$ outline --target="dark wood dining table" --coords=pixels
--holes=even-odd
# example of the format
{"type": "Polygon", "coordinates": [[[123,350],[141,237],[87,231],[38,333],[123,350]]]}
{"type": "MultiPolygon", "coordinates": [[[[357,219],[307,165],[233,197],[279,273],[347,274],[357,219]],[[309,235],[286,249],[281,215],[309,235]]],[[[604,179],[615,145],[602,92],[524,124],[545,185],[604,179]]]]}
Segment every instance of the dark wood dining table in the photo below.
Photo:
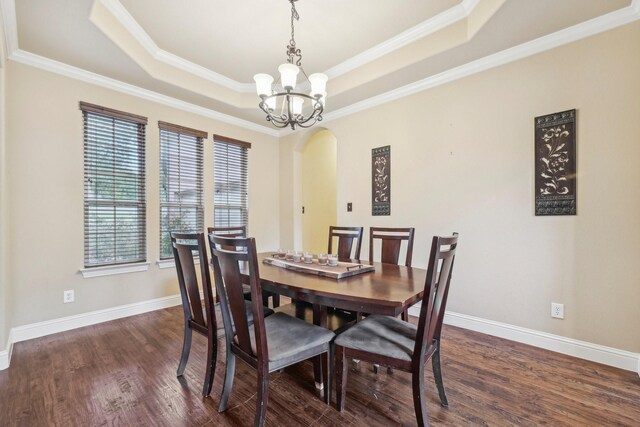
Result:
{"type": "MultiPolygon", "coordinates": [[[[313,304],[313,320],[316,325],[327,327],[327,306],[340,309],[364,313],[398,316],[412,305],[422,299],[427,271],[423,269],[391,264],[362,262],[363,264],[373,265],[376,270],[339,279],[301,272],[269,264],[262,262],[265,258],[273,256],[272,252],[258,254],[260,278],[263,290],[287,296],[293,299],[313,304]]],[[[322,368],[314,361],[314,375],[317,389],[321,387],[323,374],[327,375],[325,362],[322,368]]],[[[247,269],[241,267],[241,273],[248,275],[247,269]]],[[[361,262],[355,260],[342,260],[340,261],[361,262]]]]}
{"type": "Polygon", "coordinates": [[[326,327],[326,311],[322,308],[331,307],[353,311],[393,316],[397,316],[416,302],[422,299],[426,275],[426,270],[418,268],[379,263],[362,263],[375,266],[373,271],[338,279],[300,272],[268,264],[262,262],[265,258],[273,255],[273,253],[259,253],[259,272],[263,290],[277,293],[298,300],[314,304],[314,323],[326,327]]]}

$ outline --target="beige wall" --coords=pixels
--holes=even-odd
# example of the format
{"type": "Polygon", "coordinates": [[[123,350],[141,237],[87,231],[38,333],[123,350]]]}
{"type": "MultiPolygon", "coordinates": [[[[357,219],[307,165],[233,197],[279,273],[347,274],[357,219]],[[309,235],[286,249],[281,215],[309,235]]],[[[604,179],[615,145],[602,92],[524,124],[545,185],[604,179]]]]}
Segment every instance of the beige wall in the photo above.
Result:
{"type": "Polygon", "coordinates": [[[336,166],[337,144],[335,136],[329,131],[325,129],[314,133],[306,143],[302,151],[302,166],[301,170],[302,178],[302,204],[305,208],[305,212],[302,216],[303,230],[302,245],[299,249],[316,253],[327,252],[327,233],[330,226],[336,224],[336,166]]]}
{"type": "MultiPolygon", "coordinates": [[[[249,153],[250,229],[261,250],[274,250],[279,244],[279,209],[272,201],[279,199],[278,180],[278,145],[277,138],[243,129],[23,65],[11,61],[8,65],[7,106],[8,177],[11,190],[8,201],[11,250],[10,256],[13,312],[10,326],[17,326],[170,295],[178,294],[174,268],[160,270],[155,263],[159,256],[159,178],[158,119],[251,142],[252,147],[249,153]],[[78,108],[80,100],[149,117],[147,140],[147,243],[149,270],[144,272],[83,279],[78,270],[83,267],[83,154],[81,113],[78,108]],[[65,289],[75,289],[76,303],[62,304],[62,296],[65,289]]],[[[213,224],[213,142],[210,136],[205,146],[205,227],[213,224]]]]}
{"type": "MultiPolygon", "coordinates": [[[[448,308],[452,311],[635,352],[640,352],[639,280],[640,276],[640,89],[640,23],[635,23],[589,38],[325,124],[336,136],[338,143],[338,207],[353,201],[353,214],[338,208],[338,222],[345,225],[382,226],[416,226],[415,265],[425,266],[431,236],[459,231],[460,242],[448,308]],[[569,217],[535,217],[533,207],[534,117],[577,107],[578,161],[578,215],[569,217]],[[391,144],[392,216],[385,217],[370,216],[370,148],[391,144]],[[550,302],[565,303],[565,320],[550,319],[550,302]]],[[[281,176],[288,178],[294,175],[291,150],[309,135],[304,133],[288,135],[280,142],[281,176]]],[[[290,212],[295,194],[281,198],[281,212],[290,212]]],[[[281,242],[292,240],[292,228],[281,222],[281,242]]],[[[281,181],[281,195],[294,192],[286,179],[281,181]]]]}

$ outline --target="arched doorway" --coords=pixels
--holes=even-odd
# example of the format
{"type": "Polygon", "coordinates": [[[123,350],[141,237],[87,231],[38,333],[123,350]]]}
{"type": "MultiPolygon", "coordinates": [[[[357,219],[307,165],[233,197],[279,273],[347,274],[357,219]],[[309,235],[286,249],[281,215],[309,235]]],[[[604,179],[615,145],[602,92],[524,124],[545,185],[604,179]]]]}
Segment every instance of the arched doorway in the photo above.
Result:
{"type": "Polygon", "coordinates": [[[301,174],[301,200],[303,209],[302,222],[302,249],[315,253],[326,252],[327,248],[328,229],[330,225],[335,225],[337,213],[336,206],[336,197],[337,141],[333,133],[325,129],[317,132],[311,136],[302,149],[301,174]]]}

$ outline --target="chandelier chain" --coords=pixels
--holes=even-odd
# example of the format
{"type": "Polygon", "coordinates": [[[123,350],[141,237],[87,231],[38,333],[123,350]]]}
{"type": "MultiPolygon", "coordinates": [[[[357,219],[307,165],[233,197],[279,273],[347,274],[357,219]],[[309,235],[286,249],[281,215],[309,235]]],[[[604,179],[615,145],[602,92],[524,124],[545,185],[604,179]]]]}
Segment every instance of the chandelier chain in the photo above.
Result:
{"type": "Polygon", "coordinates": [[[295,37],[295,31],[294,24],[295,20],[299,20],[299,15],[295,7],[294,2],[298,0],[289,0],[291,4],[291,37],[287,50],[288,63],[294,64],[294,57],[298,57],[294,65],[301,66],[301,62],[302,58],[301,50],[296,48],[295,37]]]}

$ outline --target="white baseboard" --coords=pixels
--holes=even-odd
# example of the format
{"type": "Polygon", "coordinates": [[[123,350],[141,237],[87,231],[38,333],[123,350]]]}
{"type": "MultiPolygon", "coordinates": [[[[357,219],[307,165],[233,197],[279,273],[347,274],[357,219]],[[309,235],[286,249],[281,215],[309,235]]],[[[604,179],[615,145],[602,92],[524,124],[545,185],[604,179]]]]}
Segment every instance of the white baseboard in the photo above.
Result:
{"type": "Polygon", "coordinates": [[[10,331],[9,336],[7,340],[7,345],[5,350],[1,351],[0,352],[0,370],[8,369],[10,362],[13,346],[12,335],[12,331],[10,331]]]}
{"type": "MultiPolygon", "coordinates": [[[[447,311],[444,320],[445,324],[454,326],[526,344],[591,361],[627,370],[637,372],[640,376],[640,354],[573,339],[538,331],[458,313],[447,311]]],[[[410,308],[409,315],[418,316],[420,311],[419,303],[410,308]]]]}
{"type": "MultiPolygon", "coordinates": [[[[565,354],[619,368],[637,372],[640,376],[640,354],[550,334],[516,326],[448,311],[445,316],[445,324],[463,328],[565,354]]],[[[10,331],[6,350],[0,352],[0,370],[7,369],[10,363],[14,343],[82,327],[174,306],[182,304],[179,294],[115,307],[17,327],[10,331]]],[[[415,316],[419,315],[420,307],[419,303],[409,309],[409,314],[415,316]]]]}
{"type": "Polygon", "coordinates": [[[13,343],[19,342],[48,335],[95,324],[152,311],[170,307],[181,304],[180,295],[174,295],[165,297],[89,312],[57,319],[15,327],[12,329],[13,337],[13,343]]]}
{"type": "Polygon", "coordinates": [[[85,313],[52,320],[15,327],[11,329],[7,345],[7,350],[0,352],[0,370],[7,369],[10,363],[13,344],[19,342],[52,334],[92,325],[108,321],[131,316],[182,304],[180,295],[173,295],[165,297],[85,313]]]}

